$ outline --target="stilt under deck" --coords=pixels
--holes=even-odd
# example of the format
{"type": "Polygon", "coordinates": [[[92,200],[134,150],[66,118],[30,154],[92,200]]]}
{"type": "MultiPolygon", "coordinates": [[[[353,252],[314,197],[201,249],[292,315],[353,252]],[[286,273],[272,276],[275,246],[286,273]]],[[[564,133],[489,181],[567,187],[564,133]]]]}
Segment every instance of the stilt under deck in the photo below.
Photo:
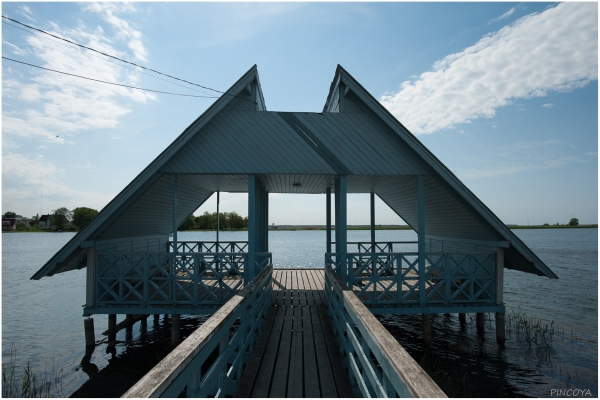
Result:
{"type": "Polygon", "coordinates": [[[350,383],[325,309],[324,270],[294,269],[273,270],[273,280],[272,303],[265,325],[243,374],[234,397],[353,397],[350,383]]]}

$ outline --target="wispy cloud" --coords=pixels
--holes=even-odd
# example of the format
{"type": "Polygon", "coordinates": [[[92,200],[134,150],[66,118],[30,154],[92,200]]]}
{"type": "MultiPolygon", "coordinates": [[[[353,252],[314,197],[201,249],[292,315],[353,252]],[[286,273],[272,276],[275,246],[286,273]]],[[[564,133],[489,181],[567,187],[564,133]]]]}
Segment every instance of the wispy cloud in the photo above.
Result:
{"type": "Polygon", "coordinates": [[[490,21],[488,24],[502,20],[509,17],[510,16],[516,11],[516,7],[512,7],[512,8],[507,11],[507,12],[496,18],[490,21]]]}
{"type": "Polygon", "coordinates": [[[482,179],[503,176],[507,176],[527,171],[552,169],[575,163],[583,163],[591,161],[597,158],[597,152],[586,152],[582,154],[565,154],[565,147],[573,147],[560,140],[549,140],[537,142],[523,142],[513,144],[504,148],[498,149],[495,153],[494,166],[486,166],[486,162],[482,159],[477,168],[458,170],[457,173],[462,179],[482,179]]]}
{"type": "MultiPolygon", "coordinates": [[[[142,102],[155,99],[154,95],[134,90],[84,80],[51,72],[39,72],[28,67],[16,67],[10,71],[4,71],[3,90],[4,101],[17,100],[25,102],[25,107],[12,108],[17,111],[3,113],[3,130],[5,134],[26,137],[41,137],[52,143],[69,143],[62,137],[86,130],[115,127],[119,118],[128,113],[130,109],[127,102],[142,102]],[[22,78],[31,74],[30,83],[22,78]]],[[[139,80],[139,75],[135,70],[125,69],[119,64],[73,47],[32,35],[26,38],[27,51],[37,59],[36,63],[48,68],[107,81],[135,85],[139,80]]],[[[111,37],[105,33],[101,27],[92,30],[82,25],[75,28],[63,28],[52,23],[51,33],[64,37],[110,54],[127,57],[127,53],[118,49],[118,45],[124,41],[132,48],[130,38],[136,34],[123,34],[128,24],[122,23],[115,37],[111,37]]],[[[113,19],[123,21],[113,15],[118,9],[111,9],[109,13],[113,19]]],[[[107,3],[104,7],[98,6],[98,10],[103,10],[111,5],[107,3]]],[[[9,47],[21,51],[25,50],[9,44],[9,47]]],[[[134,53],[141,53],[138,48],[134,53]]]]}
{"type": "Polygon", "coordinates": [[[435,64],[432,71],[423,73],[415,82],[407,81],[402,83],[398,92],[380,97],[382,104],[415,134],[431,133],[479,118],[494,117],[497,108],[511,104],[515,99],[546,96],[550,91],[569,91],[583,86],[598,77],[598,6],[594,3],[561,3],[542,12],[528,15],[492,34],[485,36],[474,45],[459,53],[449,55],[435,64]]]}
{"type": "Polygon", "coordinates": [[[204,4],[203,6],[210,7],[210,11],[200,14],[202,21],[199,25],[199,31],[202,31],[203,45],[216,46],[248,40],[260,33],[268,30],[281,23],[283,16],[292,14],[305,6],[298,3],[234,3],[204,4]]]}
{"type": "Polygon", "coordinates": [[[554,104],[550,103],[545,103],[547,104],[543,104],[542,107],[546,108],[550,108],[554,106],[554,104]]]}
{"type": "Polygon", "coordinates": [[[62,182],[65,171],[48,161],[42,156],[28,156],[11,152],[3,155],[2,165],[3,209],[17,209],[22,208],[24,202],[38,202],[40,198],[40,190],[43,190],[45,207],[43,212],[48,212],[52,208],[58,207],[62,204],[77,203],[95,208],[100,208],[110,201],[113,196],[105,194],[75,190],[62,182]]]}
{"type": "Polygon", "coordinates": [[[33,17],[33,15],[31,9],[26,5],[22,5],[18,7],[16,12],[25,17],[29,20],[34,22],[36,21],[33,17]]]}
{"type": "Polygon", "coordinates": [[[135,9],[131,3],[90,3],[83,6],[87,8],[87,9],[101,14],[104,20],[110,24],[116,31],[116,37],[121,40],[127,41],[128,47],[133,51],[135,56],[138,60],[145,61],[147,60],[147,52],[142,42],[142,33],[138,30],[134,29],[128,21],[115,15],[118,12],[134,12],[135,9]]]}

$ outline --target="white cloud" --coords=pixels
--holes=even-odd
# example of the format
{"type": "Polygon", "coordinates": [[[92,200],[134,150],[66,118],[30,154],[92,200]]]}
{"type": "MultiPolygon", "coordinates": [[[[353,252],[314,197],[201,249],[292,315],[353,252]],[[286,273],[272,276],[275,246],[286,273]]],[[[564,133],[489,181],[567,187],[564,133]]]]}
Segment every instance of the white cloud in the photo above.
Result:
{"type": "Polygon", "coordinates": [[[511,104],[515,99],[546,96],[549,91],[569,91],[583,86],[598,77],[598,11],[596,3],[561,3],[542,12],[528,15],[492,34],[485,36],[474,45],[459,53],[449,55],[434,65],[433,71],[423,73],[416,82],[403,82],[398,93],[382,96],[380,100],[384,106],[415,134],[430,133],[476,119],[493,117],[497,108],[511,104]]]}
{"type": "Polygon", "coordinates": [[[32,157],[14,153],[3,154],[2,167],[3,189],[3,209],[18,209],[29,203],[39,204],[40,196],[40,191],[43,190],[44,200],[44,212],[48,213],[50,209],[65,206],[72,208],[83,205],[99,209],[109,202],[114,196],[98,193],[74,190],[63,183],[65,171],[60,169],[40,155],[32,157]]]}
{"type": "Polygon", "coordinates": [[[513,7],[507,11],[507,12],[496,18],[490,21],[488,24],[490,24],[494,22],[502,20],[509,17],[510,16],[516,11],[516,8],[514,7],[513,7]]]}
{"type": "Polygon", "coordinates": [[[31,21],[35,21],[35,19],[34,19],[30,8],[26,5],[22,5],[18,7],[16,12],[21,15],[22,15],[31,21]]]}
{"type": "Polygon", "coordinates": [[[543,104],[542,107],[546,108],[550,108],[554,106],[554,104],[550,103],[545,103],[547,104],[543,104]]]}
{"type": "Polygon", "coordinates": [[[28,55],[27,54],[30,52],[26,49],[22,49],[19,47],[5,40],[2,41],[2,42],[12,48],[14,54],[22,56],[28,55]]]}
{"type": "MultiPolygon", "coordinates": [[[[85,80],[52,72],[39,72],[27,66],[19,66],[12,72],[4,71],[3,91],[4,103],[13,105],[12,109],[17,111],[3,113],[3,134],[25,137],[41,137],[52,143],[69,143],[64,137],[84,130],[108,128],[116,126],[120,117],[128,113],[130,109],[128,102],[143,102],[154,99],[155,95],[135,90],[85,80]],[[32,73],[31,83],[24,83],[23,74],[32,73]],[[25,107],[14,105],[16,100],[25,101],[25,107]]],[[[124,68],[119,64],[90,52],[32,35],[26,38],[29,52],[37,57],[39,61],[33,63],[55,70],[112,82],[134,85],[139,81],[139,74],[134,70],[124,68]]],[[[118,51],[119,40],[122,36],[119,32],[116,39],[107,36],[101,28],[91,30],[82,25],[75,28],[62,28],[53,23],[51,33],[116,56],[127,57],[127,51],[118,51]]]]}
{"type": "Polygon", "coordinates": [[[204,36],[203,45],[218,46],[247,40],[260,33],[272,28],[274,25],[281,24],[284,16],[298,11],[304,5],[297,3],[262,3],[229,3],[211,4],[208,12],[200,13],[200,18],[204,17],[198,27],[204,36]]]}
{"type": "Polygon", "coordinates": [[[102,15],[104,20],[113,26],[117,33],[116,34],[117,38],[123,40],[128,40],[128,47],[133,51],[135,56],[138,60],[145,61],[147,60],[147,52],[142,43],[142,33],[131,26],[129,22],[116,16],[114,12],[132,12],[136,10],[131,3],[91,3],[87,5],[87,9],[98,13],[102,15]]]}
{"type": "Polygon", "coordinates": [[[574,163],[583,163],[591,161],[597,154],[588,151],[582,154],[569,154],[565,155],[565,142],[560,140],[549,140],[537,142],[526,142],[516,143],[499,150],[496,152],[493,166],[486,167],[486,161],[482,160],[478,164],[477,168],[462,170],[459,169],[457,175],[464,179],[483,179],[501,176],[507,176],[526,171],[551,169],[574,163]]]}

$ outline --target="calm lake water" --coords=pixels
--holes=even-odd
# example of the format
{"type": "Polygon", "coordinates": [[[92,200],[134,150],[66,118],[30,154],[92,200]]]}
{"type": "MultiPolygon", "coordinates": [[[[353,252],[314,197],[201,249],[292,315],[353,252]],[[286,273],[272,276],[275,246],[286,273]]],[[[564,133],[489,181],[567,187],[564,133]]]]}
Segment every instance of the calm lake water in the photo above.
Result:
{"type": "MultiPolygon", "coordinates": [[[[500,350],[496,344],[492,318],[484,335],[477,335],[474,322],[468,317],[466,326],[460,327],[456,315],[432,317],[433,345],[431,350],[423,349],[420,338],[420,319],[416,317],[382,316],[380,320],[421,365],[440,382],[451,381],[444,389],[458,396],[494,397],[511,396],[550,397],[550,389],[566,388],[589,389],[593,397],[598,395],[598,356],[597,352],[598,324],[598,229],[547,229],[514,231],[561,279],[555,280],[509,270],[505,270],[505,301],[508,315],[512,311],[554,322],[555,334],[552,342],[542,345],[530,344],[523,335],[507,328],[506,348],[500,350]]],[[[86,351],[81,308],[85,301],[85,270],[74,271],[35,281],[28,280],[46,261],[72,237],[74,233],[11,233],[2,235],[2,363],[9,364],[12,351],[18,366],[29,364],[40,375],[51,377],[58,371],[62,385],[53,393],[58,396],[93,395],[97,387],[111,385],[118,394],[119,384],[125,386],[167,353],[170,326],[163,316],[156,322],[151,316],[145,324],[136,323],[133,329],[120,331],[117,336],[116,354],[107,354],[105,337],[100,334],[107,328],[107,316],[94,315],[98,345],[88,362],[81,366],[86,351]]],[[[325,231],[273,231],[268,235],[275,268],[322,266],[325,252],[325,231]]],[[[377,231],[377,241],[416,241],[416,233],[409,231],[377,231]]],[[[214,232],[180,232],[179,240],[214,240],[214,232]]],[[[203,321],[203,317],[182,318],[184,338],[203,321]]],[[[370,231],[348,231],[348,241],[370,241],[370,231]]],[[[220,240],[246,240],[247,232],[221,232],[220,240]]],[[[417,251],[408,245],[402,250],[417,251]]]]}

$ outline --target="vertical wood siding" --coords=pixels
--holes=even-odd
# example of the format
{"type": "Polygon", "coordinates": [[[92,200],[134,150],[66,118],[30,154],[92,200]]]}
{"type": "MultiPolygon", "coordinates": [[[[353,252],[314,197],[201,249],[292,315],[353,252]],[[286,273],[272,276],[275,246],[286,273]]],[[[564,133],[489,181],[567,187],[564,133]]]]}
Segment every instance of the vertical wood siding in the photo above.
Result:
{"type": "MultiPolygon", "coordinates": [[[[116,238],[170,234],[173,230],[172,208],[173,200],[172,191],[173,187],[171,174],[163,174],[157,181],[117,218],[117,220],[107,227],[98,238],[99,240],[116,238]]],[[[212,195],[211,191],[201,188],[193,175],[183,175],[178,177],[177,221],[179,225],[194,211],[212,195]]]]}

